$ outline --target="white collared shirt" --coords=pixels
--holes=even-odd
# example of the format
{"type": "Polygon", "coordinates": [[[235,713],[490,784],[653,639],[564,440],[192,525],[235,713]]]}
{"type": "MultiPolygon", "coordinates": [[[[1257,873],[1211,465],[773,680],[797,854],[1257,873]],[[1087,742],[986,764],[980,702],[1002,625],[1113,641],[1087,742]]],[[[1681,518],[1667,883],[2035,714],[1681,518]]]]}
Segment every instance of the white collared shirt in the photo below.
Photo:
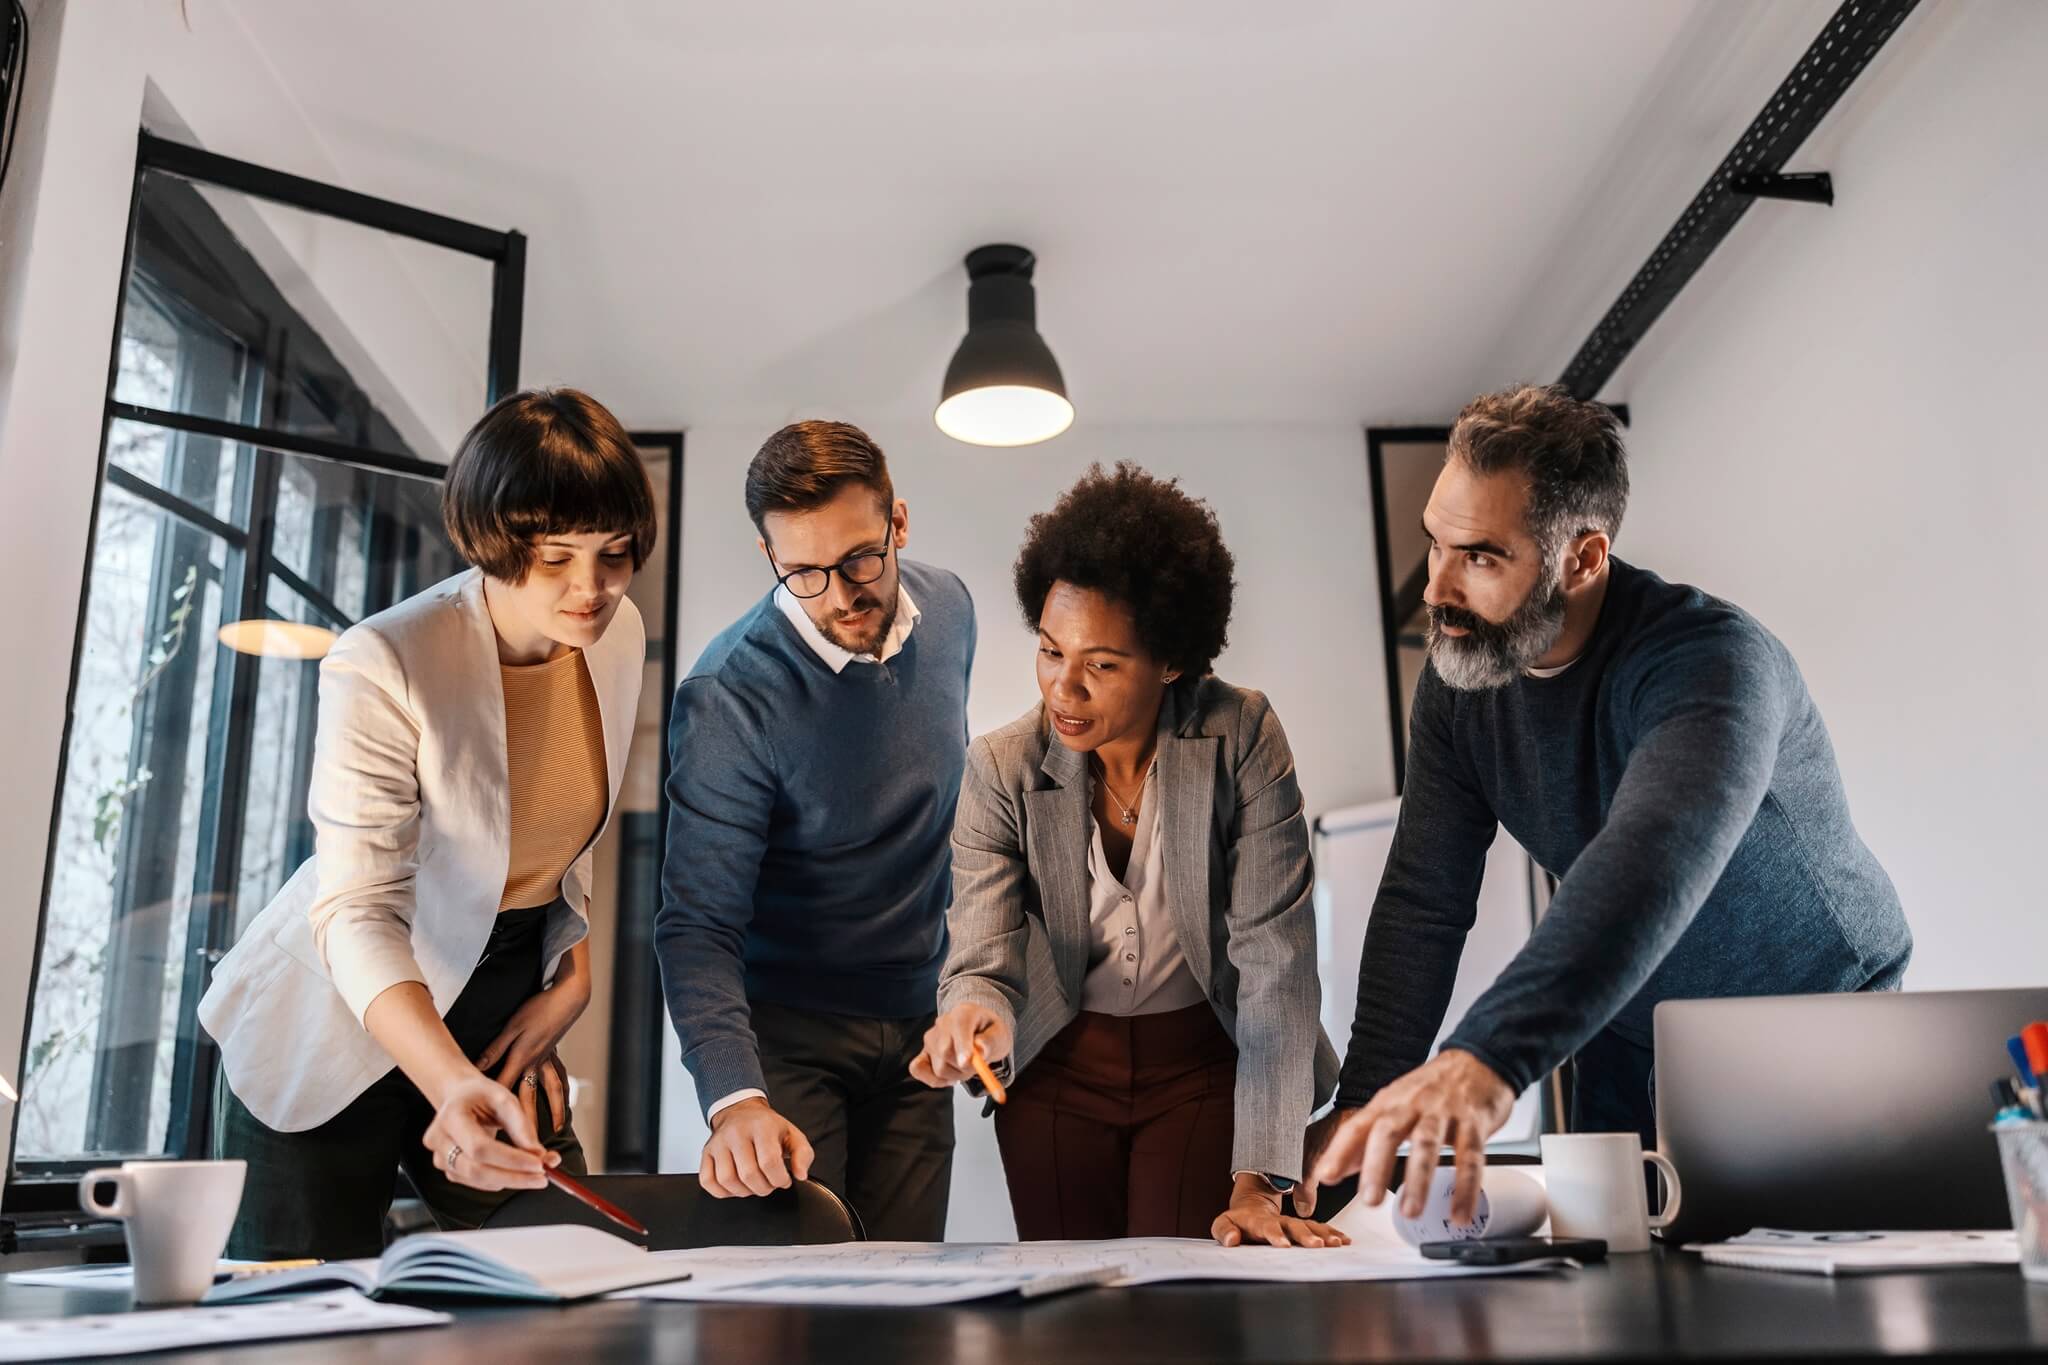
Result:
{"type": "Polygon", "coordinates": [[[899,576],[896,616],[877,654],[854,654],[835,644],[820,631],[805,610],[802,601],[778,584],[774,594],[776,605],[791,622],[814,653],[836,673],[841,673],[850,662],[879,664],[887,662],[901,651],[921,614],[899,576]]]}

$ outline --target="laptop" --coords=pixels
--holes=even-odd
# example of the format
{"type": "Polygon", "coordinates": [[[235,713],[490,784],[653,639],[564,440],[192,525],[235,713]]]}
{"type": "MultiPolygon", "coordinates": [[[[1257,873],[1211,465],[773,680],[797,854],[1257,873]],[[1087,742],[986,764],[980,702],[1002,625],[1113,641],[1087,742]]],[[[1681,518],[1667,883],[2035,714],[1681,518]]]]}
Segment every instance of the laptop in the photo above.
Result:
{"type": "Polygon", "coordinates": [[[1679,1216],[1663,1235],[1667,1244],[1726,1238],[1758,1226],[1805,1230],[2002,1229],[2011,1225],[1996,1142],[1989,1132],[1992,1081],[2012,1071],[2004,1042],[2030,1020],[2048,1019],[2048,988],[1980,991],[1852,994],[1666,1001],[1654,1010],[1655,1100],[1660,1148],[1677,1167],[1683,1189],[1679,1216]]]}

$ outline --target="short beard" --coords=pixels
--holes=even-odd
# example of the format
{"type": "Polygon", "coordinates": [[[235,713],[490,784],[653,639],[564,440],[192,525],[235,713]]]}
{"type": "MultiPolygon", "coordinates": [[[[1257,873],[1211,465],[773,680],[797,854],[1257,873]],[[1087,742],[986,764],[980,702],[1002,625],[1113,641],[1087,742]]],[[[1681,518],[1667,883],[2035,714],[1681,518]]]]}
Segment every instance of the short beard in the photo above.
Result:
{"type": "Polygon", "coordinates": [[[1497,623],[1456,607],[1429,607],[1426,635],[1429,659],[1446,685],[1463,692],[1502,688],[1518,679],[1556,644],[1566,620],[1567,602],[1559,568],[1552,562],[1518,608],[1504,621],[1497,623]],[[1455,637],[1442,633],[1444,625],[1464,629],[1469,633],[1455,637]]]}
{"type": "Polygon", "coordinates": [[[898,612],[900,596],[892,593],[886,603],[863,593],[853,604],[857,611],[881,608],[874,626],[859,636],[850,635],[831,618],[824,622],[813,622],[830,642],[851,654],[879,656],[880,651],[892,628],[898,612]]]}

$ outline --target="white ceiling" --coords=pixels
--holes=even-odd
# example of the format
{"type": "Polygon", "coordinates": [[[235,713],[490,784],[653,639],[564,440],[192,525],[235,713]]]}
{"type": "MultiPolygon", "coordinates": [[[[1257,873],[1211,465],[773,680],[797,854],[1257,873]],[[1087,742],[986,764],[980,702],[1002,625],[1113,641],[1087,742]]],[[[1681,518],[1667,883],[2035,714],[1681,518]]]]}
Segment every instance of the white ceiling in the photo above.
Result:
{"type": "Polygon", "coordinates": [[[1041,324],[1085,422],[1441,420],[1473,391],[1518,378],[1550,378],[1825,20],[1833,0],[1030,0],[901,0],[897,3],[470,0],[232,0],[232,13],[297,100],[349,186],[531,236],[524,379],[586,383],[633,422],[777,421],[794,412],[928,413],[964,321],[963,253],[984,241],[1016,240],[1038,251],[1041,324]]]}

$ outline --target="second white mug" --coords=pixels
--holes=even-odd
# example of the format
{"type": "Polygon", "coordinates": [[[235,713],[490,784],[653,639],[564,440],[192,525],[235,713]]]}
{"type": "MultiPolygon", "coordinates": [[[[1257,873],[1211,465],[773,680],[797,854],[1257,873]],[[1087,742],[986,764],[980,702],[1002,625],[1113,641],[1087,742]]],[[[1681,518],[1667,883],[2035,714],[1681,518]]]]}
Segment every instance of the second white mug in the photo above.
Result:
{"type": "Polygon", "coordinates": [[[1657,1151],[1644,1151],[1635,1133],[1549,1134],[1540,1139],[1552,1236],[1604,1239],[1612,1253],[1648,1251],[1651,1231],[1668,1225],[1680,1209],[1680,1180],[1670,1160],[1657,1151]],[[1666,1195],[1663,1207],[1655,1217],[1649,1214],[1642,1165],[1647,1160],[1662,1173],[1666,1195]]]}

